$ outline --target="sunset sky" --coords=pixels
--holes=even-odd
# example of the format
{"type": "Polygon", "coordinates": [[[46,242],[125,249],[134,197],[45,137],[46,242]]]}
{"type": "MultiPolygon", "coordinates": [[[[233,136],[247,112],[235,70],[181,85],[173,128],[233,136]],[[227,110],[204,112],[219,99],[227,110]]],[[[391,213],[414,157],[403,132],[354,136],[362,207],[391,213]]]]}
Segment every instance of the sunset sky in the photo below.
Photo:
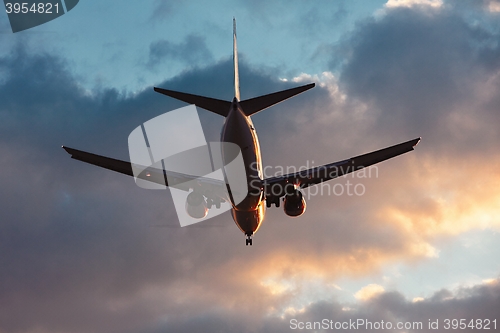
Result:
{"type": "MultiPolygon", "coordinates": [[[[446,319],[494,319],[500,327],[500,0],[281,1],[82,1],[70,12],[44,25],[13,34],[6,13],[0,15],[0,333],[291,332],[290,321],[311,322],[326,319],[342,322],[361,318],[372,321],[423,322],[425,333],[429,320],[443,324],[446,319]],[[70,159],[61,145],[129,161],[127,139],[130,132],[145,121],[186,104],[153,92],[155,86],[223,99],[233,98],[232,17],[237,20],[242,100],[314,81],[317,87],[252,117],[260,140],[264,165],[273,169],[327,164],[422,136],[416,150],[378,165],[377,173],[368,178],[351,175],[331,181],[330,185],[362,184],[364,195],[319,195],[316,187],[305,191],[307,210],[300,218],[290,218],[273,205],[249,248],[229,213],[190,227],[180,228],[169,192],[140,189],[132,178],[70,159]]],[[[200,108],[199,113],[207,140],[218,141],[223,119],[200,108]]]]}

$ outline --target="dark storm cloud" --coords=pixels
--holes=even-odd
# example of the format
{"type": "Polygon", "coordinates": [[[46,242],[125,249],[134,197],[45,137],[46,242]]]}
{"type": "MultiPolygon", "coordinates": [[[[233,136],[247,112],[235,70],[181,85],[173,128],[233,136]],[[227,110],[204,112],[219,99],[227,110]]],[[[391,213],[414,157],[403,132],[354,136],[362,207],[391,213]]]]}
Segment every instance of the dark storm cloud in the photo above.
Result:
{"type": "Polygon", "coordinates": [[[174,43],[167,40],[161,40],[151,43],[149,49],[149,57],[146,66],[151,69],[153,69],[160,64],[170,60],[178,61],[190,67],[194,67],[196,65],[209,63],[212,61],[213,57],[205,42],[205,38],[194,35],[187,35],[185,40],[179,43],[174,43]]]}
{"type": "MultiPolygon", "coordinates": [[[[144,227],[152,222],[175,220],[172,209],[157,211],[152,214],[147,209],[149,201],[161,207],[171,199],[164,193],[151,193],[138,190],[125,179],[120,179],[109,173],[96,173],[94,169],[74,163],[60,147],[63,143],[127,159],[126,140],[129,132],[140,123],[168,109],[170,101],[149,91],[125,98],[112,89],[90,92],[84,91],[68,71],[64,61],[51,55],[30,56],[22,46],[9,56],[1,59],[0,65],[6,73],[6,79],[0,88],[2,168],[0,198],[2,203],[1,218],[0,300],[2,307],[0,330],[10,331],[27,330],[34,325],[56,330],[72,330],[81,323],[84,329],[96,329],[107,322],[117,323],[106,304],[110,300],[135,293],[145,280],[139,283],[138,274],[149,280],[167,281],[172,277],[173,253],[163,249],[164,242],[175,243],[169,236],[159,239],[153,236],[153,230],[144,227]],[[92,175],[98,175],[92,182],[92,175]]],[[[133,309],[121,328],[128,328],[138,315],[144,314],[141,309],[133,309]]]]}
{"type": "MultiPolygon", "coordinates": [[[[386,9],[383,15],[360,22],[354,31],[343,39],[339,55],[332,55],[332,67],[343,61],[339,82],[340,89],[353,108],[342,107],[341,123],[348,119],[357,111],[363,116],[351,124],[351,130],[359,136],[354,142],[349,135],[341,140],[357,146],[360,140],[382,143],[399,138],[424,137],[415,152],[381,165],[380,170],[391,175],[383,183],[394,190],[389,191],[375,185],[375,190],[385,195],[380,205],[387,208],[382,215],[390,220],[390,211],[400,212],[412,225],[412,233],[424,239],[435,230],[433,223],[425,223],[426,219],[437,221],[448,232],[459,232],[462,228],[450,221],[459,218],[467,220],[464,207],[479,207],[491,197],[497,197],[496,189],[487,185],[497,177],[494,166],[498,165],[499,115],[498,109],[500,81],[497,74],[500,68],[489,55],[498,52],[499,31],[491,30],[487,22],[475,20],[472,24],[459,10],[445,6],[439,9],[421,7],[386,9]],[[472,174],[476,175],[475,181],[485,184],[481,191],[472,194],[473,186],[462,181],[472,174]],[[446,197],[447,192],[464,199],[446,200],[446,205],[457,213],[449,215],[446,207],[432,196],[446,197]],[[418,170],[427,170],[426,174],[411,173],[403,165],[409,161],[418,170]],[[452,180],[450,169],[458,176],[452,180]],[[474,199],[465,199],[470,194],[474,199]]],[[[472,216],[466,223],[471,229],[477,224],[472,216]]],[[[499,223],[492,213],[491,228],[499,223]]],[[[363,204],[372,204],[378,201],[375,196],[363,204]]],[[[378,209],[370,207],[367,217],[378,209]]],[[[489,208],[483,207],[483,211],[489,215],[489,208]]]]}
{"type": "MultiPolygon", "coordinates": [[[[51,55],[30,56],[22,46],[9,55],[0,61],[7,78],[0,88],[1,146],[2,166],[0,198],[1,206],[0,275],[1,331],[27,331],[36,326],[51,330],[74,330],[77,325],[85,329],[98,329],[100,325],[116,322],[107,305],[108,300],[135,292],[139,287],[136,283],[137,275],[145,274],[147,279],[168,278],[168,266],[159,263],[169,262],[169,253],[161,250],[162,242],[155,242],[153,238],[140,239],[151,232],[138,222],[150,220],[147,210],[139,212],[134,208],[141,203],[121,193],[127,192],[120,182],[113,184],[113,175],[105,174],[88,183],[93,171],[73,163],[60,147],[64,142],[88,146],[92,150],[113,152],[109,155],[125,157],[123,143],[127,136],[126,132],[136,125],[118,120],[126,114],[153,111],[153,109],[138,109],[141,96],[129,99],[119,97],[117,92],[111,89],[89,93],[82,89],[68,71],[64,61],[51,55]],[[100,188],[98,178],[108,184],[100,188]],[[116,138],[120,144],[110,145],[116,138]],[[158,261],[148,259],[153,254],[158,261]],[[118,124],[125,124],[125,130],[118,124]]],[[[133,309],[121,328],[127,328],[142,313],[142,309],[133,309]]],[[[165,219],[174,217],[166,214],[165,219]]]]}
{"type": "MultiPolygon", "coordinates": [[[[497,319],[498,312],[497,310],[500,305],[500,285],[498,279],[494,282],[467,288],[462,288],[454,292],[444,289],[436,293],[427,299],[415,302],[407,299],[399,292],[384,292],[363,302],[358,306],[346,311],[343,305],[336,302],[323,302],[310,305],[304,312],[295,316],[290,316],[285,319],[295,318],[300,321],[320,321],[324,318],[334,319],[334,321],[345,321],[361,319],[373,322],[385,321],[394,323],[399,322],[423,322],[423,330],[414,330],[415,331],[432,332],[428,327],[429,318],[432,321],[439,320],[440,330],[444,329],[445,319],[461,318],[466,319],[467,323],[472,319],[497,319]]],[[[412,330],[401,330],[388,329],[380,331],[408,331],[412,330]]],[[[474,329],[468,328],[463,332],[474,332],[474,329]]],[[[494,328],[491,323],[490,329],[494,328]]]]}
{"type": "MultiPolygon", "coordinates": [[[[498,70],[495,54],[499,49],[491,47],[488,41],[497,40],[500,35],[494,35],[478,25],[471,25],[454,11],[445,9],[428,12],[406,8],[390,9],[385,16],[379,19],[370,19],[360,24],[340,53],[349,55],[342,70],[341,85],[349,95],[366,103],[372,113],[377,115],[375,130],[388,131],[393,133],[423,136],[433,149],[440,150],[447,149],[472,151],[479,145],[492,148],[491,143],[497,141],[498,125],[484,120],[494,112],[474,103],[485,98],[480,95],[482,89],[481,84],[495,77],[491,73],[498,70]],[[460,129],[470,123],[474,129],[466,128],[460,129]]],[[[497,79],[490,84],[498,85],[497,79]]]]}
{"type": "MultiPolygon", "coordinates": [[[[497,319],[496,326],[498,330],[498,309],[500,305],[500,284],[498,280],[487,284],[483,284],[472,287],[462,288],[453,292],[445,289],[438,291],[427,299],[415,302],[407,299],[400,293],[395,291],[383,292],[357,305],[339,302],[335,300],[325,300],[312,303],[296,314],[287,314],[282,317],[269,316],[250,326],[251,320],[235,310],[228,313],[219,313],[215,311],[207,311],[204,315],[185,322],[181,320],[172,320],[161,326],[153,329],[142,331],[144,333],[153,333],[169,331],[176,332],[276,332],[290,332],[292,323],[320,323],[324,320],[342,323],[350,321],[356,323],[358,319],[373,323],[390,323],[395,326],[398,322],[403,323],[422,323],[422,329],[397,329],[393,327],[389,329],[367,329],[363,326],[358,327],[358,331],[369,332],[373,331],[392,332],[436,332],[428,327],[430,321],[439,323],[439,331],[445,330],[445,319],[465,319],[468,325],[472,319],[490,320],[489,329],[494,331],[493,320],[497,319]]],[[[333,330],[343,332],[351,331],[353,329],[336,329],[325,328],[310,331],[321,332],[328,332],[333,330]]],[[[474,332],[478,330],[470,327],[459,331],[468,332],[474,332]]]]}

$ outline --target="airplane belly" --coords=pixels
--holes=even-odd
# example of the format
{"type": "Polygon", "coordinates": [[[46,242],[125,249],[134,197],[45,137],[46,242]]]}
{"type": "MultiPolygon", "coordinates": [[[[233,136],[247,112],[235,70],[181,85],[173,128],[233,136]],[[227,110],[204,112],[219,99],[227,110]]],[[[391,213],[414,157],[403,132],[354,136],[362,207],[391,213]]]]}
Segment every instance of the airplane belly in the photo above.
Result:
{"type": "MultiPolygon", "coordinates": [[[[223,130],[221,140],[223,142],[230,142],[238,145],[240,148],[246,172],[248,193],[244,200],[235,205],[233,202],[233,207],[236,211],[251,212],[258,210],[259,204],[261,203],[263,194],[262,187],[260,153],[257,140],[253,126],[249,120],[240,110],[236,109],[231,111],[226,120],[223,130]]],[[[226,160],[227,156],[222,152],[224,163],[227,164],[226,160]]]]}
{"type": "Polygon", "coordinates": [[[240,211],[233,209],[232,211],[232,215],[235,222],[241,231],[247,235],[253,235],[260,227],[264,219],[266,206],[263,202],[256,208],[258,209],[251,211],[240,211]]]}

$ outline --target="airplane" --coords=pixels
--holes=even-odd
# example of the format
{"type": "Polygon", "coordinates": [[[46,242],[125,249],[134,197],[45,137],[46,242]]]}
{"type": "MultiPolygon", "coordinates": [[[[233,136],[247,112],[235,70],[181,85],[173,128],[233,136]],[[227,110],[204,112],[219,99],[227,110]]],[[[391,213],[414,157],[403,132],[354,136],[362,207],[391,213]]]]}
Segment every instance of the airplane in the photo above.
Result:
{"type": "MultiPolygon", "coordinates": [[[[169,170],[159,170],[155,176],[149,171],[140,175],[139,178],[176,188],[182,189],[189,192],[186,202],[186,211],[192,218],[204,218],[213,205],[218,209],[223,202],[230,202],[233,220],[246,237],[246,245],[252,245],[252,238],[264,221],[266,209],[274,205],[278,208],[282,201],[285,214],[292,217],[298,217],[306,211],[306,204],[302,191],[306,188],[364,168],[413,150],[421,139],[420,137],[396,145],[336,162],[284,175],[263,178],[260,146],[255,128],[250,117],[261,111],[314,87],[313,83],[245,100],[240,99],[236,22],[233,17],[233,55],[234,77],[234,98],[230,101],[222,100],[154,87],[154,91],[199,107],[225,117],[221,135],[221,142],[233,143],[239,146],[243,158],[248,190],[247,194],[241,202],[235,204],[228,187],[225,195],[215,190],[213,182],[187,174],[171,173],[168,183],[165,175],[169,170]],[[195,178],[197,182],[188,182],[195,178]]],[[[129,162],[114,159],[63,146],[71,158],[134,177],[134,165],[129,162]]],[[[227,186],[223,181],[219,188],[227,186]]]]}

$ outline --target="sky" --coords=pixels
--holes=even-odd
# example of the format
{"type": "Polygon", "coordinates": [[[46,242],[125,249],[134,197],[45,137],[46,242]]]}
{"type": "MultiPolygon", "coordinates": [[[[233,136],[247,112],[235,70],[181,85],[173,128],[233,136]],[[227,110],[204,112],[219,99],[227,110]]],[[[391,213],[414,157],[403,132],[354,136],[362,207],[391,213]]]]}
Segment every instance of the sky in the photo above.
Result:
{"type": "MultiPolygon", "coordinates": [[[[500,2],[492,0],[274,1],[145,1],[138,3],[81,0],[72,11],[44,25],[12,34],[6,13],[0,16],[0,333],[64,333],[97,332],[116,333],[203,332],[294,332],[292,323],[365,321],[400,323],[423,323],[422,331],[429,331],[429,320],[444,330],[447,319],[490,320],[500,326],[500,191],[500,2]],[[140,189],[131,178],[70,159],[61,144],[128,161],[127,139],[130,132],[145,121],[186,104],[153,92],[155,86],[223,99],[232,99],[232,17],[237,19],[241,96],[245,99],[315,81],[317,87],[252,117],[260,140],[263,162],[271,173],[282,168],[330,163],[419,137],[423,138],[414,151],[379,164],[371,177],[351,175],[334,180],[330,184],[363,186],[363,195],[325,193],[317,186],[304,191],[308,210],[299,218],[288,218],[281,208],[270,208],[250,248],[244,245],[244,236],[227,213],[198,225],[180,228],[169,192],[140,189]]],[[[198,110],[207,141],[218,141],[223,119],[218,115],[198,110]]],[[[377,331],[414,332],[418,329],[395,328],[377,331]]]]}

